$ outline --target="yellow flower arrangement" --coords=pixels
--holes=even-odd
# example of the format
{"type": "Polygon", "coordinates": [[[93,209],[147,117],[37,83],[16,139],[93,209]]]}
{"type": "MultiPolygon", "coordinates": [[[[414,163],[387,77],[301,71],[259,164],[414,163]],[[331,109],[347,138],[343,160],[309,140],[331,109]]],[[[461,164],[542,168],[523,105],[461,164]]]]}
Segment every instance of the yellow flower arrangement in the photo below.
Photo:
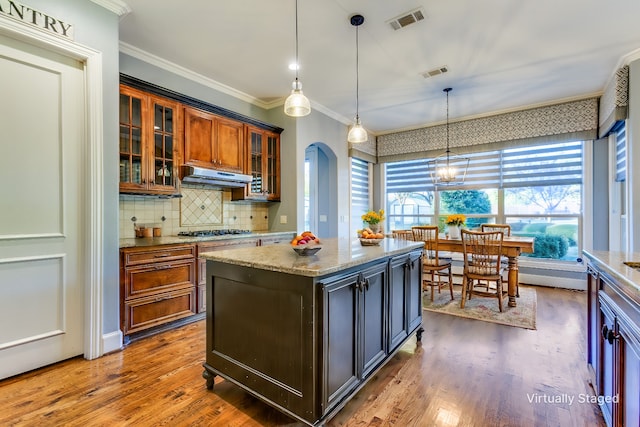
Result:
{"type": "Polygon", "coordinates": [[[385,219],[384,214],[384,210],[380,209],[378,212],[374,211],[369,211],[362,215],[362,220],[370,224],[377,224],[385,219]]]}
{"type": "Polygon", "coordinates": [[[461,226],[465,224],[466,219],[465,215],[461,214],[455,214],[447,216],[445,223],[448,225],[453,226],[461,226]]]}

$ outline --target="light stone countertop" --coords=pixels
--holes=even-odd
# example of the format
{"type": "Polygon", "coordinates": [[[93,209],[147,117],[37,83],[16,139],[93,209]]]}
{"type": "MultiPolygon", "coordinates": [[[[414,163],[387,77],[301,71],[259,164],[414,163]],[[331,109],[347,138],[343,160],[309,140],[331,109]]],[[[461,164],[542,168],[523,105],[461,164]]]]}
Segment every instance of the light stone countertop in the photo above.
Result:
{"type": "Polygon", "coordinates": [[[235,265],[280,272],[310,277],[318,277],[344,270],[348,268],[387,257],[410,252],[412,250],[423,247],[423,243],[389,238],[385,238],[379,246],[362,246],[357,238],[326,238],[321,240],[321,250],[314,255],[308,256],[299,256],[289,243],[258,247],[230,249],[203,253],[201,257],[207,259],[235,265]]]}
{"type": "Polygon", "coordinates": [[[240,239],[259,238],[283,236],[293,239],[296,233],[292,231],[290,232],[255,232],[243,234],[230,234],[215,236],[204,236],[200,237],[182,236],[169,236],[142,238],[124,238],[119,240],[119,248],[142,247],[176,244],[193,243],[197,243],[210,241],[240,239]]]}
{"type": "Polygon", "coordinates": [[[640,270],[628,266],[623,263],[627,261],[640,263],[640,253],[632,253],[609,251],[583,250],[584,255],[592,261],[599,268],[606,272],[640,299],[640,270]]]}

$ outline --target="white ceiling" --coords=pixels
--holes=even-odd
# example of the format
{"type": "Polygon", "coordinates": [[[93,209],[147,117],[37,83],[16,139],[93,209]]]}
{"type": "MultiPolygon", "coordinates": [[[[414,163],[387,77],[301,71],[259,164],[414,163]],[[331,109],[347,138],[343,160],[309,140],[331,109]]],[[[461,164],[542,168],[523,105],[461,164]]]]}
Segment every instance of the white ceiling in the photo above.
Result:
{"type": "MultiPolygon", "coordinates": [[[[359,30],[360,84],[360,116],[364,127],[377,134],[444,122],[446,114],[446,97],[442,89],[450,86],[450,119],[466,118],[601,94],[612,74],[630,58],[637,58],[640,47],[640,0],[299,0],[299,75],[305,93],[312,103],[312,114],[323,110],[347,124],[355,115],[356,53],[355,28],[348,22],[351,15],[358,12],[366,18],[359,30]],[[396,31],[386,22],[390,19],[421,6],[427,19],[396,31]],[[446,65],[447,73],[426,80],[421,73],[446,65]]],[[[184,2],[148,0],[125,0],[131,11],[120,22],[121,51],[136,55],[152,55],[226,87],[263,108],[281,108],[296,73],[287,67],[295,58],[295,0],[189,0],[184,2]]]]}

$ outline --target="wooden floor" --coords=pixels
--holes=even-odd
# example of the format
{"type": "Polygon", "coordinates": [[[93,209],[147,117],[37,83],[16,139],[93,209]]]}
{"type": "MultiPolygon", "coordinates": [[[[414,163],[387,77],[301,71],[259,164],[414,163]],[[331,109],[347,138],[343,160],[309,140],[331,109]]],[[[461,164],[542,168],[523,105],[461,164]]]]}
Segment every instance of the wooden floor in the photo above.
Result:
{"type": "MultiPolygon", "coordinates": [[[[589,386],[585,357],[586,296],[583,292],[538,288],[537,332],[428,312],[424,316],[425,331],[421,347],[411,340],[327,425],[333,426],[605,426],[598,408],[593,404],[579,402],[580,397],[593,393],[589,386]]],[[[299,424],[250,396],[234,385],[217,378],[214,390],[209,392],[201,375],[205,348],[204,320],[132,343],[125,350],[91,361],[78,358],[5,380],[0,382],[0,426],[7,426],[268,426],[295,426],[299,424]]]]}

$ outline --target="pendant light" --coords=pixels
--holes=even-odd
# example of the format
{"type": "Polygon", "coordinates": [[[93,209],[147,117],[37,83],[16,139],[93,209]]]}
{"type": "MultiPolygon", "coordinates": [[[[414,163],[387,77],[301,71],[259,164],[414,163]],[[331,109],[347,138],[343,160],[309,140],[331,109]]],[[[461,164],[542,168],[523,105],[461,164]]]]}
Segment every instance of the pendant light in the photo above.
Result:
{"type": "Polygon", "coordinates": [[[470,160],[469,158],[460,156],[455,154],[450,150],[449,143],[449,93],[453,88],[446,88],[442,90],[446,93],[447,100],[446,103],[446,152],[432,160],[427,162],[428,167],[431,178],[434,185],[460,185],[464,183],[466,176],[470,160]]]}
{"type": "Polygon", "coordinates": [[[356,111],[355,122],[351,127],[348,133],[347,141],[351,143],[359,143],[366,142],[368,138],[367,132],[362,125],[359,116],[359,51],[358,28],[364,21],[364,16],[357,14],[350,17],[350,24],[356,27],[356,111]]]}
{"type": "Polygon", "coordinates": [[[310,103],[302,91],[302,85],[298,77],[299,62],[298,61],[298,0],[295,0],[295,66],[296,74],[295,79],[292,84],[292,89],[291,93],[287,98],[284,105],[284,111],[286,115],[293,117],[302,117],[308,115],[310,112],[310,103]]]}

